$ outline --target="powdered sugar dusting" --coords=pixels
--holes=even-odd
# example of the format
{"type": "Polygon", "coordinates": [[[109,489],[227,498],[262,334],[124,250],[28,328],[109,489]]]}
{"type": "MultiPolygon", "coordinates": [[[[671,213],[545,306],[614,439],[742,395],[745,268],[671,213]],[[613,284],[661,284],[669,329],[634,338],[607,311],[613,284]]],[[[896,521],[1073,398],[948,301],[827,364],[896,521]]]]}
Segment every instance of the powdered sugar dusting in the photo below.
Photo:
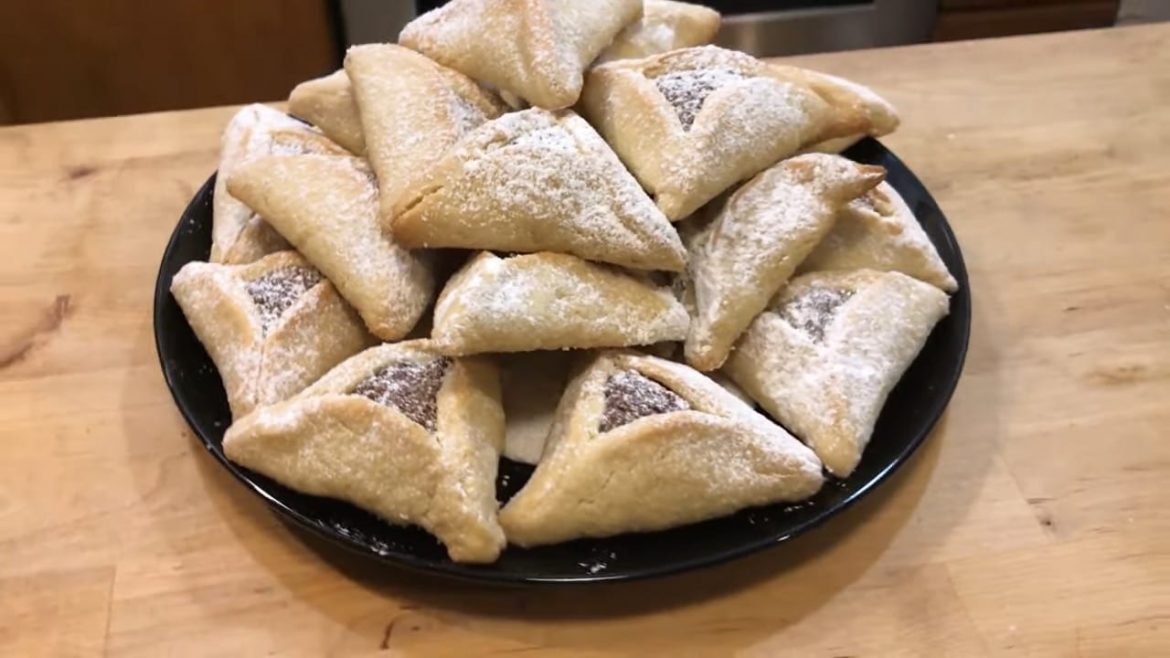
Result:
{"type": "Polygon", "coordinates": [[[725,372],[772,415],[815,449],[832,473],[846,475],[854,468],[888,394],[922,347],[935,323],[947,313],[948,297],[935,287],[898,273],[858,270],[846,272],[820,272],[807,274],[791,282],[772,309],[761,314],[743,336],[725,366],[725,372]]]}
{"type": "Polygon", "coordinates": [[[938,254],[936,249],[909,208],[889,183],[883,183],[852,202],[841,212],[833,229],[801,265],[801,271],[872,269],[887,271],[899,271],[950,292],[957,290],[957,283],[938,254]]]}
{"type": "Polygon", "coordinates": [[[888,208],[884,208],[885,213],[879,211],[877,205],[878,201],[876,197],[877,194],[874,190],[854,200],[851,205],[859,210],[872,212],[878,214],[888,214],[888,208]]]}
{"type": "Polygon", "coordinates": [[[710,42],[719,28],[720,16],[715,10],[696,4],[681,3],[670,0],[643,0],[643,16],[626,26],[598,58],[599,63],[621,59],[641,58],[710,42]]]}
{"type": "Polygon", "coordinates": [[[485,122],[488,118],[483,111],[459,94],[453,91],[446,95],[450,111],[457,134],[461,136],[485,122]]]}
{"type": "Polygon", "coordinates": [[[645,20],[629,27],[618,38],[625,38],[638,39],[634,46],[641,49],[648,54],[665,52],[672,49],[678,37],[677,29],[673,25],[663,22],[649,22],[645,20]]]}
{"type": "Polygon", "coordinates": [[[274,134],[269,154],[285,156],[302,155],[312,153],[324,153],[321,149],[316,147],[305,139],[303,135],[299,135],[295,132],[286,131],[282,133],[274,134]]]}
{"type": "Polygon", "coordinates": [[[467,75],[524,98],[534,106],[560,108],[572,106],[582,86],[582,73],[619,31],[641,13],[641,0],[581,0],[549,2],[499,2],[495,0],[457,0],[423,14],[407,25],[399,35],[398,42],[467,75]]]}
{"type": "Polygon", "coordinates": [[[866,105],[871,121],[875,122],[871,129],[871,134],[879,136],[892,132],[898,126],[899,120],[896,108],[888,101],[868,87],[847,79],[816,71],[814,75],[851,92],[866,105]]]}
{"type": "Polygon", "coordinates": [[[233,117],[224,134],[224,156],[220,166],[221,173],[228,177],[235,167],[265,155],[287,155],[326,151],[327,140],[320,132],[280,111],[261,104],[253,104],[244,108],[233,117]]]}
{"type": "Polygon", "coordinates": [[[670,72],[653,78],[658,89],[675,109],[684,130],[690,129],[708,96],[715,91],[733,82],[746,79],[745,75],[737,71],[722,67],[670,72]]]}
{"type": "Polygon", "coordinates": [[[192,328],[218,368],[235,418],[247,413],[254,407],[275,403],[296,394],[330,368],[367,345],[368,333],[323,277],[294,252],[288,251],[269,255],[250,265],[226,265],[194,262],[186,265],[173,279],[172,290],[192,328]],[[226,304],[251,318],[250,326],[224,320],[221,312],[226,304]],[[297,324],[294,331],[283,330],[295,317],[297,324]]]}
{"type": "Polygon", "coordinates": [[[715,517],[758,504],[806,499],[818,490],[823,480],[819,463],[812,451],[706,377],[682,364],[630,353],[600,354],[575,383],[581,392],[571,399],[580,407],[565,410],[574,415],[603,413],[597,421],[600,434],[562,424],[556,427],[546,454],[524,490],[511,500],[502,514],[505,526],[541,543],[586,536],[605,536],[622,532],[652,530],[715,517]],[[677,434],[642,433],[632,425],[628,432],[603,433],[649,413],[676,413],[680,423],[677,434]],[[608,409],[594,411],[602,400],[608,409]]]}
{"type": "Polygon", "coordinates": [[[441,295],[435,311],[433,338],[447,349],[465,353],[481,351],[513,352],[534,350],[640,345],[682,339],[689,321],[686,311],[668,290],[605,267],[560,254],[540,254],[503,259],[484,253],[453,278],[441,295]]]}
{"type": "MultiPolygon", "coordinates": [[[[228,193],[226,182],[239,166],[266,155],[297,155],[307,153],[343,153],[342,149],[331,142],[319,131],[279,111],[261,104],[252,104],[241,109],[231,120],[225,130],[213,204],[213,239],[212,260],[218,262],[224,260],[238,240],[250,239],[243,234],[244,228],[254,217],[252,210],[228,193]]],[[[240,253],[250,253],[258,249],[236,250],[240,253]]]]}
{"type": "Polygon", "coordinates": [[[369,168],[363,159],[347,156],[304,155],[293,157],[275,157],[253,163],[233,180],[233,187],[243,198],[255,202],[268,221],[334,284],[343,297],[360,313],[372,333],[386,340],[398,340],[408,333],[429,302],[434,286],[430,255],[405,249],[383,230],[377,218],[378,194],[369,168]]]}
{"type": "Polygon", "coordinates": [[[403,196],[415,187],[430,168],[460,139],[471,130],[504,110],[502,103],[461,73],[443,67],[416,52],[392,44],[366,44],[352,47],[347,53],[345,65],[359,108],[369,159],[378,176],[382,212],[388,219],[397,213],[403,196]]]}
{"type": "Polygon", "coordinates": [[[610,62],[594,69],[582,101],[586,113],[617,149],[622,159],[653,194],[659,206],[671,220],[681,220],[735,183],[753,175],[791,153],[821,133],[830,108],[810,89],[771,76],[767,64],[746,54],[711,46],[677,50],[640,60],[610,62]],[[668,139],[652,148],[629,136],[643,133],[666,134],[668,139]],[[650,112],[631,109],[658,101],[659,107],[650,112]],[[718,91],[719,103],[713,105],[710,96],[718,91]],[[621,103],[618,99],[638,99],[621,103]]]}
{"type": "Polygon", "coordinates": [[[261,327],[265,333],[300,297],[322,279],[320,273],[311,268],[292,266],[287,266],[269,272],[259,278],[246,283],[245,288],[253,300],[260,315],[261,327]]]}
{"type": "Polygon", "coordinates": [[[577,144],[570,132],[558,123],[550,123],[542,125],[537,124],[529,129],[521,129],[515,132],[503,146],[512,146],[518,149],[532,149],[531,153],[541,156],[574,155],[579,153],[577,144]]]}
{"type": "Polygon", "coordinates": [[[710,225],[693,240],[689,269],[696,313],[686,347],[688,361],[705,371],[719,367],[737,338],[756,315],[760,313],[801,262],[832,227],[839,208],[846,202],[841,192],[862,177],[857,165],[839,157],[816,154],[791,158],[757,176],[731,196],[710,225]]]}
{"type": "Polygon", "coordinates": [[[525,252],[555,251],[635,268],[678,270],[686,257],[682,244],[666,219],[596,132],[572,112],[556,113],[536,109],[507,114],[477,129],[450,153],[448,162],[436,170],[441,179],[413,204],[414,210],[403,219],[414,241],[433,247],[456,247],[525,252]]]}

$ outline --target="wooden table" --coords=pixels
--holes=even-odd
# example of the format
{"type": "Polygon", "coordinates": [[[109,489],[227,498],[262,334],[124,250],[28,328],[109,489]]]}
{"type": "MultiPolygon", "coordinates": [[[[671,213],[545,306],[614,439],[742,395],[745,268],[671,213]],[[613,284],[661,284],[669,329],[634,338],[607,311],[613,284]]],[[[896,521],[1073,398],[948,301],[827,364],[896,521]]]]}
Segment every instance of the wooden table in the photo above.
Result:
{"type": "Polygon", "coordinates": [[[209,458],[183,423],[162,381],[152,343],[150,301],[158,259],[180,210],[217,163],[218,135],[232,108],[3,129],[0,137],[0,654],[155,656],[362,655],[497,655],[538,649],[565,656],[627,654],[791,656],[1170,655],[1170,84],[1170,25],[810,57],[804,63],[869,82],[903,108],[904,128],[887,141],[922,176],[952,220],[969,262],[976,312],[968,367],[944,423],[912,463],[867,500],[804,539],[722,567],[646,583],[575,589],[485,589],[360,568],[302,542],[209,458]]]}

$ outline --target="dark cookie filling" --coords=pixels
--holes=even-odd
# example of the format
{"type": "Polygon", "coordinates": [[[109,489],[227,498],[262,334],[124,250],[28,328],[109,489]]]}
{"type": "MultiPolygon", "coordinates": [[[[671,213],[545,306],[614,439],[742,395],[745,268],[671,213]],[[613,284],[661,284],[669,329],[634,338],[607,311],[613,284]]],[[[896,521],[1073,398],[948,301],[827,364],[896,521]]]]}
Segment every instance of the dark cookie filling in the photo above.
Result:
{"type": "Polygon", "coordinates": [[[600,432],[606,432],[646,416],[690,409],[690,404],[674,392],[633,370],[624,370],[610,376],[606,383],[604,392],[605,406],[599,426],[600,432]]]}
{"type": "Polygon", "coordinates": [[[668,73],[654,78],[657,88],[674,108],[684,129],[690,130],[707,97],[716,90],[728,84],[746,78],[742,74],[728,69],[701,69],[668,73]]]}
{"type": "Polygon", "coordinates": [[[446,371],[451,364],[451,359],[443,357],[425,363],[413,362],[399,362],[382,367],[354,387],[351,393],[363,396],[379,404],[394,407],[413,421],[431,431],[435,431],[437,416],[436,397],[446,371]]]}
{"type": "Polygon", "coordinates": [[[261,324],[265,331],[279,318],[306,292],[322,280],[320,273],[313,269],[296,266],[287,266],[272,271],[257,279],[247,282],[246,289],[253,300],[261,316],[261,324]]]}
{"type": "Polygon", "coordinates": [[[839,307],[852,297],[854,291],[825,287],[811,287],[789,301],[779,310],[779,314],[794,327],[808,334],[816,342],[823,342],[825,331],[839,307]]]}

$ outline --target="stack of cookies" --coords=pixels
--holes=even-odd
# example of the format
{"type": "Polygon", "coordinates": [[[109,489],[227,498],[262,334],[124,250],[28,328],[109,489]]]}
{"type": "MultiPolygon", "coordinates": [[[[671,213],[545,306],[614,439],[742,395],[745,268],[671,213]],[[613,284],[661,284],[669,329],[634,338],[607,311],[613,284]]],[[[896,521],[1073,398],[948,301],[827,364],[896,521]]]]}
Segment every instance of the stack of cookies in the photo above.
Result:
{"type": "Polygon", "coordinates": [[[290,116],[262,105],[246,106],[227,125],[215,193],[211,262],[188,263],[173,279],[172,292],[221,373],[235,420],[223,440],[228,458],[302,492],[346,500],[395,523],[420,525],[442,541],[453,561],[492,562],[509,542],[528,546],[672,527],[771,503],[800,501],[818,492],[826,475],[845,477],[857,466],[886,397],[945,313],[956,284],[907,205],[883,179],[885,171],[834,155],[862,137],[883,135],[898,127],[897,113],[883,98],[853,82],[707,45],[719,27],[719,15],[705,7],[666,0],[454,0],[407,25],[396,44],[362,45],[348,51],[343,71],[298,85],[289,98],[290,116]],[[532,478],[501,510],[494,494],[500,455],[536,463],[532,478]]]}

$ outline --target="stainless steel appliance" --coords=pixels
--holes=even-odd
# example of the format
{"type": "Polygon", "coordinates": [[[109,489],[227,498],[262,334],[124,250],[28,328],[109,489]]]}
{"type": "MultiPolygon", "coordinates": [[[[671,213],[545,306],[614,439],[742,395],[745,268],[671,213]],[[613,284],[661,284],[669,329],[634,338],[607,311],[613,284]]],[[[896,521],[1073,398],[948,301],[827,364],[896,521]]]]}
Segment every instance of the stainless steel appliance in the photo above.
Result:
{"type": "Polygon", "coordinates": [[[876,0],[852,2],[835,2],[831,0],[772,0],[760,2],[705,2],[724,13],[723,26],[717,38],[719,44],[760,56],[768,56],[853,49],[914,43],[928,40],[935,22],[938,0],[876,0]],[[736,11],[742,5],[751,5],[753,11],[736,11]]]}
{"type": "MultiPolygon", "coordinates": [[[[928,39],[935,22],[938,0],[696,0],[724,13],[724,25],[717,39],[719,44],[761,56],[769,56],[883,46],[920,42],[928,39]]],[[[444,0],[339,0],[347,39],[350,44],[393,40],[403,26],[417,14],[442,4],[444,0]]]]}

